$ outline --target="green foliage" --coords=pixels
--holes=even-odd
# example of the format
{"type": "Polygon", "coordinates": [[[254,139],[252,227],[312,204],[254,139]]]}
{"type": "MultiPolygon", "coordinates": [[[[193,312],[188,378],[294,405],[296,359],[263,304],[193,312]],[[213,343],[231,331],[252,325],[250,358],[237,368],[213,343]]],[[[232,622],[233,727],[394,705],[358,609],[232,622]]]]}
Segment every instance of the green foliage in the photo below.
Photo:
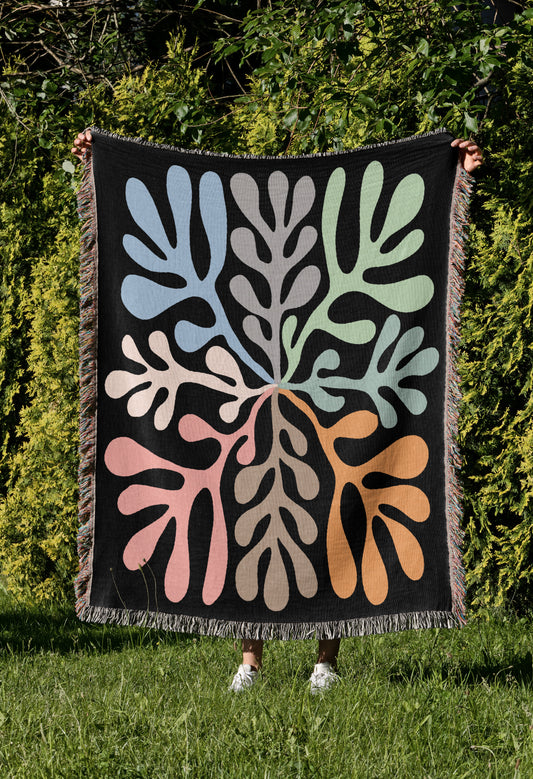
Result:
{"type": "Polygon", "coordinates": [[[0,506],[0,550],[3,572],[8,581],[15,583],[17,591],[39,598],[68,595],[75,566],[73,540],[76,530],[75,507],[76,503],[77,437],[77,336],[78,320],[77,263],[79,235],[77,229],[72,230],[72,205],[64,196],[64,189],[49,175],[43,183],[45,210],[49,210],[60,201],[62,206],[55,215],[57,233],[53,242],[43,249],[41,256],[33,258],[29,292],[22,298],[22,315],[29,322],[27,360],[30,377],[27,405],[21,410],[17,432],[21,443],[10,459],[7,496],[0,506]]]}
{"type": "Polygon", "coordinates": [[[531,221],[501,205],[494,213],[494,229],[486,235],[479,229],[473,231],[469,275],[478,278],[480,289],[467,297],[464,314],[464,350],[462,367],[464,398],[460,440],[463,446],[467,518],[466,561],[475,604],[502,603],[511,597],[517,600],[531,591],[533,546],[533,366],[532,354],[533,334],[533,242],[531,221]]]}
{"type": "Polygon", "coordinates": [[[240,37],[218,42],[218,56],[223,57],[240,50],[244,63],[258,63],[252,70],[251,89],[239,102],[255,114],[256,122],[249,125],[251,136],[244,141],[262,140],[261,149],[270,147],[270,153],[302,153],[352,147],[357,144],[383,141],[406,134],[431,130],[444,125],[463,138],[477,131],[490,114],[499,124],[507,106],[500,100],[512,62],[527,61],[531,27],[528,11],[505,26],[486,28],[481,25],[479,3],[470,1],[459,5],[443,0],[424,5],[417,2],[348,3],[337,0],[325,6],[306,0],[291,8],[277,2],[246,17],[240,37]],[[256,127],[262,123],[264,134],[256,127]]]}
{"type": "Polygon", "coordinates": [[[17,396],[21,389],[25,370],[23,333],[24,329],[24,317],[22,307],[22,302],[24,291],[24,280],[17,271],[16,257],[20,255],[21,234],[18,229],[7,229],[12,227],[9,210],[5,203],[0,208],[0,250],[3,260],[0,290],[0,401],[0,475],[2,472],[5,459],[9,450],[17,417],[17,396]]]}
{"type": "MultiPolygon", "coordinates": [[[[76,572],[78,400],[77,365],[79,231],[70,160],[64,160],[77,129],[97,122],[113,131],[191,146],[199,144],[204,128],[196,126],[203,100],[207,99],[201,72],[191,68],[191,56],[184,54],[180,38],[169,40],[166,64],[157,70],[148,68],[136,76],[126,75],[118,81],[112,93],[104,82],[81,97],[69,115],[55,117],[59,126],[41,125],[42,134],[51,141],[34,156],[30,138],[24,135],[23,160],[29,159],[28,169],[19,164],[6,188],[0,239],[6,250],[2,271],[2,321],[0,332],[0,399],[2,410],[3,499],[0,503],[0,557],[2,572],[12,591],[38,600],[72,598],[72,582],[76,572]],[[191,125],[184,121],[184,106],[191,125]]],[[[40,106],[31,101],[16,104],[25,121],[41,120],[40,106]]],[[[19,134],[18,119],[13,114],[7,117],[5,134],[1,142],[8,146],[19,134]]],[[[205,122],[206,109],[203,105],[201,116],[205,122]]]]}
{"type": "MultiPolygon", "coordinates": [[[[156,69],[148,65],[140,75],[126,74],[115,84],[111,100],[100,100],[89,123],[102,126],[125,135],[144,138],[151,141],[169,143],[177,146],[196,147],[202,142],[205,126],[208,122],[210,98],[202,71],[194,67],[192,62],[195,52],[184,54],[183,37],[172,37],[168,39],[166,63],[156,69]]],[[[99,92],[105,94],[106,90],[101,88],[99,92]]]]}
{"type": "Polygon", "coordinates": [[[173,8],[171,3],[142,2],[137,18],[126,3],[97,5],[74,0],[66,7],[44,7],[26,25],[22,11],[0,8],[0,37],[4,45],[0,97],[7,109],[0,116],[0,253],[0,564],[12,590],[41,600],[68,597],[75,570],[77,435],[77,221],[72,193],[77,181],[69,151],[73,135],[90,125],[166,143],[238,153],[306,153],[347,148],[427,131],[443,124],[460,136],[476,133],[486,155],[472,209],[472,229],[463,320],[462,371],[465,395],[460,434],[464,458],[466,561],[472,604],[477,608],[510,601],[523,606],[531,598],[533,505],[533,336],[531,318],[533,287],[532,230],[533,14],[530,9],[497,24],[483,23],[478,2],[347,2],[343,0],[254,3],[252,13],[238,0],[173,8]]]}
{"type": "Polygon", "coordinates": [[[172,4],[154,0],[142,0],[132,3],[127,0],[116,0],[112,3],[101,2],[89,3],[84,0],[37,4],[31,0],[20,0],[0,6],[0,66],[5,69],[4,76],[14,71],[19,87],[25,83],[33,83],[36,73],[47,79],[51,87],[71,95],[76,94],[82,88],[105,81],[109,84],[122,76],[124,70],[132,70],[149,58],[158,59],[164,55],[169,16],[176,20],[176,13],[169,8],[172,4]],[[158,34],[164,28],[163,35],[158,34]]]}
{"type": "Polygon", "coordinates": [[[533,48],[531,38],[522,40],[520,51],[509,52],[504,83],[493,114],[489,113],[482,129],[489,151],[488,166],[482,173],[473,207],[474,229],[472,230],[463,321],[463,352],[461,369],[464,387],[464,405],[461,420],[460,439],[464,455],[466,561],[472,601],[477,608],[509,601],[522,608],[531,599],[533,578],[533,330],[532,316],[533,300],[533,169],[530,127],[533,122],[533,48]]]}
{"type": "Polygon", "coordinates": [[[239,660],[232,641],[151,630],[79,623],[72,610],[45,605],[23,608],[0,594],[0,758],[4,776],[12,779],[101,777],[121,779],[174,779],[178,777],[301,777],[351,779],[414,777],[508,778],[525,779],[533,774],[531,616],[517,620],[492,613],[490,621],[474,620],[461,631],[412,631],[342,641],[338,685],[325,696],[310,696],[308,681],[317,647],[314,641],[268,642],[263,673],[254,688],[242,695],[231,695],[227,689],[239,660]]]}
{"type": "Polygon", "coordinates": [[[2,201],[0,205],[0,254],[2,263],[0,269],[0,496],[7,478],[6,459],[11,448],[20,444],[16,431],[18,415],[26,399],[28,326],[24,302],[34,257],[39,250],[39,238],[50,229],[45,220],[39,229],[28,229],[29,224],[39,225],[44,215],[38,204],[41,189],[37,182],[38,161],[31,159],[31,153],[28,147],[18,150],[22,158],[29,158],[18,176],[13,175],[12,159],[6,151],[10,146],[9,139],[0,138],[0,175],[4,183],[2,201]]]}

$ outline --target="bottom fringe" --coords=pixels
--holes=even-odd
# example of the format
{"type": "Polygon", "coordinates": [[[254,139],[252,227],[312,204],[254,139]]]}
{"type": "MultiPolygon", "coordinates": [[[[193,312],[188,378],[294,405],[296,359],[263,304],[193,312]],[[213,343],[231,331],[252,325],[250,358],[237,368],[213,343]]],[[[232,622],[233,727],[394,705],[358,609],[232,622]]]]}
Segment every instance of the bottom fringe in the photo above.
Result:
{"type": "Polygon", "coordinates": [[[316,638],[320,639],[354,637],[413,629],[446,628],[460,627],[464,622],[449,611],[438,611],[413,612],[328,622],[302,623],[261,623],[208,619],[194,616],[134,611],[93,606],[81,608],[78,616],[84,621],[100,623],[112,623],[125,626],[135,626],[222,637],[261,639],[279,639],[284,640],[316,638]]]}

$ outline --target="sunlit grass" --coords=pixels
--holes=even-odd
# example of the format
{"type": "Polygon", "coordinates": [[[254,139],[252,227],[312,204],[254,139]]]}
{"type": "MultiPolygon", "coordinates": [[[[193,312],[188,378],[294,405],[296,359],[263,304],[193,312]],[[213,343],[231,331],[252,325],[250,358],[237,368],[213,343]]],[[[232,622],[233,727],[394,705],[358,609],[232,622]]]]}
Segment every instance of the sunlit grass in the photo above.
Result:
{"type": "Polygon", "coordinates": [[[4,777],[270,777],[533,777],[533,680],[531,652],[532,618],[515,619],[500,615],[488,621],[473,621],[462,631],[432,630],[344,640],[340,658],[341,683],[324,697],[312,697],[307,687],[316,649],[314,641],[270,642],[266,648],[264,673],[256,686],[243,695],[230,694],[227,689],[239,659],[233,641],[137,629],[80,624],[69,608],[27,610],[0,593],[0,774],[4,777]]]}

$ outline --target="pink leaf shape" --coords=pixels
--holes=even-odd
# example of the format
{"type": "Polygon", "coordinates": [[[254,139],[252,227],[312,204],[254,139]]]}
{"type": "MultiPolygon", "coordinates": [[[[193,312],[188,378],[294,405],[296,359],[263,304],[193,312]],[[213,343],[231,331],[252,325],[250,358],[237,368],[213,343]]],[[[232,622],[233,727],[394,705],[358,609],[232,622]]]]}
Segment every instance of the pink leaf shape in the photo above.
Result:
{"type": "Polygon", "coordinates": [[[207,568],[203,587],[202,598],[206,605],[210,605],[215,602],[220,595],[224,583],[227,566],[228,557],[227,540],[227,533],[222,504],[219,492],[215,496],[212,492],[213,508],[213,523],[209,553],[207,568]]]}
{"type": "Polygon", "coordinates": [[[215,461],[209,468],[197,469],[180,466],[156,455],[130,438],[120,437],[109,443],[104,458],[108,469],[117,476],[131,476],[153,469],[168,470],[181,475],[185,481],[180,488],[172,490],[141,484],[131,485],[122,491],[118,500],[118,510],[127,516],[154,506],[163,506],[163,515],[136,533],[127,544],[123,555],[124,563],[129,570],[134,570],[143,565],[150,559],[161,536],[170,521],[175,520],[176,536],[165,574],[165,592],[170,601],[177,602],[186,595],[189,584],[189,565],[188,528],[191,510],[197,495],[206,488],[210,493],[213,507],[213,519],[208,560],[203,589],[203,601],[209,605],[216,601],[223,589],[227,567],[227,533],[220,490],[223,471],[229,454],[235,445],[244,438],[245,442],[238,449],[237,460],[243,457],[252,459],[255,455],[255,421],[258,410],[271,391],[256,399],[247,421],[237,431],[227,434],[220,433],[196,415],[188,414],[181,419],[179,430],[184,439],[191,441],[215,439],[221,448],[215,461]]]}
{"type": "Polygon", "coordinates": [[[178,430],[183,439],[190,442],[195,442],[213,438],[221,442],[222,435],[215,431],[213,427],[196,415],[191,414],[187,414],[180,420],[178,430]]]}
{"type": "Polygon", "coordinates": [[[126,567],[130,570],[136,570],[144,565],[151,557],[153,553],[161,535],[164,531],[170,519],[169,512],[166,512],[162,517],[134,534],[126,546],[123,553],[123,560],[126,567]]]}
{"type": "Polygon", "coordinates": [[[109,470],[117,476],[131,476],[147,470],[160,469],[181,473],[183,469],[170,461],[159,457],[132,439],[125,437],[120,437],[111,441],[106,450],[104,460],[109,470]]]}

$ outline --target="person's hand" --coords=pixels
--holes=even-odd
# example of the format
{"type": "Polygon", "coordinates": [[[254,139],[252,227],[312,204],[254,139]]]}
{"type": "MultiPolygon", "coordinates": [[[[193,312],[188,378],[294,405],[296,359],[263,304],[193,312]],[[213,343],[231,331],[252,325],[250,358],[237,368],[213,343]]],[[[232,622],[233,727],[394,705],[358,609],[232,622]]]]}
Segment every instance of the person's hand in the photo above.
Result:
{"type": "Polygon", "coordinates": [[[481,150],[477,144],[473,141],[461,139],[455,139],[451,144],[452,147],[458,147],[459,159],[462,166],[467,173],[473,173],[483,162],[483,155],[481,150]]]}
{"type": "Polygon", "coordinates": [[[74,145],[70,151],[82,161],[84,152],[87,152],[88,156],[91,152],[92,136],[90,131],[86,131],[84,132],[80,132],[74,141],[74,145]]]}

